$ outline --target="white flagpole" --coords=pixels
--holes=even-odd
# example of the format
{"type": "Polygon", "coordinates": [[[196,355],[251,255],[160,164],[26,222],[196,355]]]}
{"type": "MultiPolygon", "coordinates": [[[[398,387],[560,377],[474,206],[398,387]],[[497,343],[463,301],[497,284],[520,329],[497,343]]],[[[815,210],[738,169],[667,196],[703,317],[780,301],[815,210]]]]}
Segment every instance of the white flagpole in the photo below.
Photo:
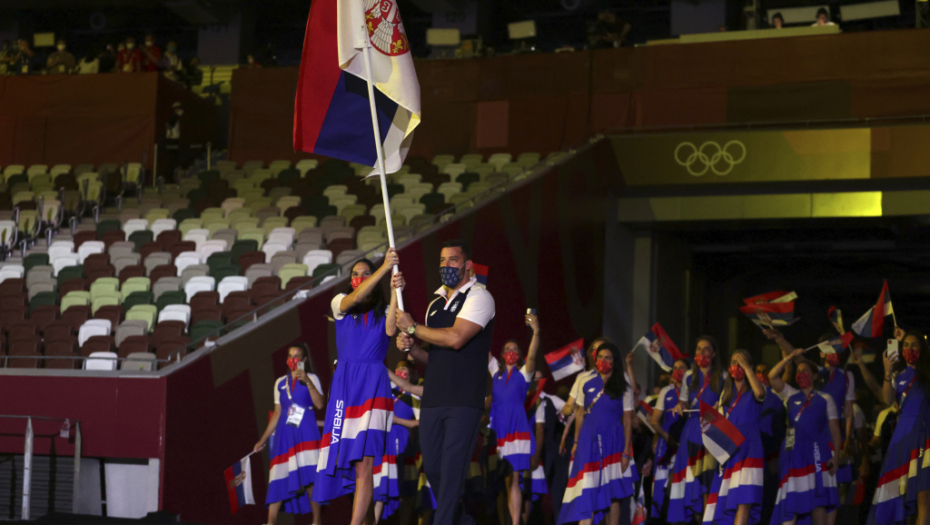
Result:
{"type": "MultiPolygon", "coordinates": [[[[372,69],[371,62],[371,39],[366,25],[362,29],[365,35],[366,43],[363,53],[367,76],[367,84],[374,139],[376,147],[378,168],[382,192],[389,246],[395,249],[395,242],[392,221],[392,216],[387,187],[384,155],[375,101],[372,69]]],[[[404,311],[402,293],[400,289],[396,289],[397,297],[397,306],[399,310],[404,311]]],[[[364,0],[356,0],[362,10],[362,21],[365,17],[364,0]]],[[[392,271],[394,275],[400,270],[395,265],[392,271]]]]}

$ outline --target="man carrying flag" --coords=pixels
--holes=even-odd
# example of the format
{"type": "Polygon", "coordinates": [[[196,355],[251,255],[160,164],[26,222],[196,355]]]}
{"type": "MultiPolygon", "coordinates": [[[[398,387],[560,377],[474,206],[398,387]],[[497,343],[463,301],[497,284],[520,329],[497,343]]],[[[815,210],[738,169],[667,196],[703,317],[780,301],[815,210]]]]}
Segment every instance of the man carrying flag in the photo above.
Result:
{"type": "Polygon", "coordinates": [[[878,338],[882,336],[884,319],[885,316],[891,315],[896,326],[897,326],[886,280],[884,280],[882,290],[875,305],[871,308],[859,319],[852,325],[852,329],[855,334],[864,337],[878,338]]]}
{"type": "Polygon", "coordinates": [[[655,323],[651,329],[643,336],[637,344],[637,346],[643,346],[651,357],[656,361],[663,370],[667,372],[671,370],[675,361],[688,358],[690,356],[681,353],[675,344],[664,330],[659,323],[655,323]]]}

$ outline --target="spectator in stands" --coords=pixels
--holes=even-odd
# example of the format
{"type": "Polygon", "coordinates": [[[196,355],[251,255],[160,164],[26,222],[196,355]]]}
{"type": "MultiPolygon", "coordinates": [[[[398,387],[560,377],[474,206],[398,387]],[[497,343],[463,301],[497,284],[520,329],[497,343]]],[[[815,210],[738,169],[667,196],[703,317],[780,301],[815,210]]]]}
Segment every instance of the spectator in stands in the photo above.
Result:
{"type": "Polygon", "coordinates": [[[597,18],[589,28],[588,37],[589,47],[595,49],[612,48],[621,47],[631,29],[630,24],[623,20],[619,19],[614,13],[605,10],[598,13],[597,18]]]}
{"type": "Polygon", "coordinates": [[[142,60],[141,63],[141,71],[146,72],[155,72],[159,70],[158,65],[162,57],[162,53],[159,47],[155,44],[153,35],[150,33],[145,35],[144,45],[141,49],[142,60]]]}
{"type": "Polygon", "coordinates": [[[116,53],[112,44],[107,44],[102,52],[98,55],[99,63],[99,71],[109,73],[114,71],[116,64],[116,53]]]}
{"type": "Polygon", "coordinates": [[[10,40],[4,40],[0,49],[0,75],[6,75],[14,59],[14,52],[12,48],[10,40]]]}
{"type": "Polygon", "coordinates": [[[130,73],[141,71],[142,54],[139,50],[135,48],[135,39],[130,37],[125,40],[124,48],[117,53],[116,68],[117,72],[130,73]]]}
{"type": "Polygon", "coordinates": [[[829,13],[827,9],[822,7],[817,10],[817,17],[816,21],[811,26],[832,26],[836,24],[829,20],[829,13]]]}
{"type": "Polygon", "coordinates": [[[199,57],[193,57],[183,69],[179,72],[183,82],[187,85],[188,89],[190,89],[194,86],[200,86],[203,81],[203,72],[200,68],[199,57]]]}
{"type": "Polygon", "coordinates": [[[771,25],[772,28],[779,29],[783,28],[784,21],[782,16],[780,12],[776,13],[772,16],[771,25]]]}
{"type": "Polygon", "coordinates": [[[30,48],[26,40],[21,39],[17,41],[16,52],[14,56],[13,62],[16,72],[22,74],[28,74],[30,70],[35,53],[30,48]]]}
{"type": "Polygon", "coordinates": [[[175,81],[179,81],[179,77],[178,73],[183,69],[183,64],[177,53],[178,50],[177,41],[171,40],[167,43],[165,52],[159,62],[158,67],[161,71],[163,71],[166,78],[175,81]]]}
{"type": "Polygon", "coordinates": [[[63,39],[59,39],[56,46],[57,50],[50,54],[46,62],[46,68],[49,74],[67,74],[73,72],[76,67],[76,61],[74,55],[67,51],[66,41],[63,39]]]}
{"type": "Polygon", "coordinates": [[[100,59],[101,54],[97,51],[96,47],[92,47],[84,58],[77,64],[77,72],[80,74],[94,74],[99,73],[101,60],[100,59]]]}
{"type": "Polygon", "coordinates": [[[262,67],[260,63],[255,59],[254,55],[250,53],[250,54],[247,55],[246,62],[246,67],[249,68],[260,68],[262,67]]]}

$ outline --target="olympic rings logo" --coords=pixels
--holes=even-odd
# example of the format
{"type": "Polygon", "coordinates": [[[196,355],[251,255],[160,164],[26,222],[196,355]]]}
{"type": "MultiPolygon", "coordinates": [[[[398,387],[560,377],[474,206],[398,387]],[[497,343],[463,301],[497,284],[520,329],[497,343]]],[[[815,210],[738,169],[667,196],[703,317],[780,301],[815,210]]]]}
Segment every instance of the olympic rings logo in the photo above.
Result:
{"type": "Polygon", "coordinates": [[[679,165],[684,166],[693,177],[702,177],[709,170],[719,176],[729,175],[735,165],[741,163],[745,159],[747,152],[745,145],[738,140],[731,140],[722,147],[717,143],[712,141],[704,142],[699,148],[690,142],[682,142],[675,148],[674,155],[675,160],[679,165]],[[692,151],[683,157],[681,156],[682,150],[687,151],[688,147],[692,151]]]}

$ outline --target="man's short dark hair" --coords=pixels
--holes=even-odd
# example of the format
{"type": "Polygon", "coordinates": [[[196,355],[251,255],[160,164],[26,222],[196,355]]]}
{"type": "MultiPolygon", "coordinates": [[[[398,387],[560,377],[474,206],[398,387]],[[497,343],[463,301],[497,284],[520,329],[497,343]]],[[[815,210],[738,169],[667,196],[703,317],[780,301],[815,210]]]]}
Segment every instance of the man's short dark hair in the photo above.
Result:
{"type": "Polygon", "coordinates": [[[822,14],[829,18],[829,13],[827,9],[823,7],[820,7],[817,11],[817,15],[818,19],[821,14],[822,14]]]}
{"type": "Polygon", "coordinates": [[[464,256],[466,261],[471,259],[471,251],[469,245],[463,241],[458,239],[455,239],[444,242],[441,249],[450,248],[459,248],[462,252],[464,256]]]}
{"type": "Polygon", "coordinates": [[[783,24],[784,22],[784,21],[783,17],[780,12],[776,13],[772,16],[772,21],[774,24],[774,20],[777,19],[782,20],[783,24]]]}

